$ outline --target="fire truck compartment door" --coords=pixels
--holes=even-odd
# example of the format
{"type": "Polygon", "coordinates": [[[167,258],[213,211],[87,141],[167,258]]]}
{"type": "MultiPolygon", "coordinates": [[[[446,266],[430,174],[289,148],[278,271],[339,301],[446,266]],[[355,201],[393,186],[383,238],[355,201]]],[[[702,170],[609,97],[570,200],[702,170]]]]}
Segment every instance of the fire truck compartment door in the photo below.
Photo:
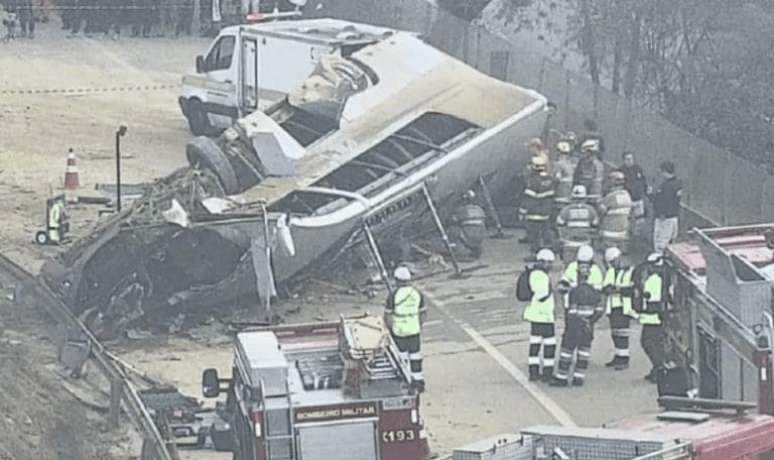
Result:
{"type": "Polygon", "coordinates": [[[299,460],[377,460],[377,445],[375,433],[375,426],[373,422],[360,422],[358,423],[347,423],[318,426],[298,427],[299,460]]]}

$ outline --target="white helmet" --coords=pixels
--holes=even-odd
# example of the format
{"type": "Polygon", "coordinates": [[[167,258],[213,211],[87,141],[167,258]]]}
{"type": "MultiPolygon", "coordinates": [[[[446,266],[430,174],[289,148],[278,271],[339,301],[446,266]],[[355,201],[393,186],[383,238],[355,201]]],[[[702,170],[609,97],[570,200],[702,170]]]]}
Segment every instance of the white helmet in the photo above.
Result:
{"type": "Polygon", "coordinates": [[[537,261],[546,262],[554,262],[555,260],[555,256],[553,251],[549,249],[545,248],[540,250],[539,250],[536,255],[536,259],[537,261]]]}
{"type": "Polygon", "coordinates": [[[399,281],[410,281],[411,279],[411,274],[410,270],[406,267],[403,266],[396,268],[394,272],[394,278],[399,281]]]}
{"type": "Polygon", "coordinates": [[[605,252],[604,257],[606,262],[611,262],[614,260],[619,258],[622,254],[621,250],[619,248],[615,247],[609,247],[605,252]]]}
{"type": "Polygon", "coordinates": [[[587,196],[587,191],[585,186],[583,185],[575,185],[572,189],[571,193],[571,197],[580,199],[581,198],[586,198],[587,196]]]}
{"type": "Polygon", "coordinates": [[[583,245],[579,247],[576,258],[577,262],[592,262],[594,255],[594,251],[592,247],[588,245],[583,245]]]}
{"type": "Polygon", "coordinates": [[[566,154],[570,153],[572,150],[572,146],[570,142],[566,141],[559,141],[556,145],[556,149],[557,149],[559,153],[566,154]]]}
{"type": "Polygon", "coordinates": [[[594,152],[598,152],[600,149],[600,144],[598,139],[588,139],[583,142],[581,146],[581,150],[585,152],[590,151],[594,152]]]}
{"type": "Polygon", "coordinates": [[[663,257],[661,253],[657,252],[653,252],[647,257],[647,261],[648,263],[661,264],[663,261],[663,257]]]}

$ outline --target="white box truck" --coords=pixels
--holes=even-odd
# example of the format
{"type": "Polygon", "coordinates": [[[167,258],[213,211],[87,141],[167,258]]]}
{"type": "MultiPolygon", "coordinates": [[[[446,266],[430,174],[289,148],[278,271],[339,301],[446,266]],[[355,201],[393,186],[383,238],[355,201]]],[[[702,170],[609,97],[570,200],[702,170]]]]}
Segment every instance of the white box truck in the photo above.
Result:
{"type": "Polygon", "coordinates": [[[309,19],[305,20],[282,21],[227,27],[223,29],[211,44],[204,55],[197,56],[195,71],[184,76],[179,104],[192,132],[197,135],[216,135],[242,117],[256,110],[261,110],[283,98],[289,91],[300,86],[312,72],[323,54],[337,53],[347,56],[365,46],[392,36],[396,31],[387,28],[332,19],[309,19]]]}

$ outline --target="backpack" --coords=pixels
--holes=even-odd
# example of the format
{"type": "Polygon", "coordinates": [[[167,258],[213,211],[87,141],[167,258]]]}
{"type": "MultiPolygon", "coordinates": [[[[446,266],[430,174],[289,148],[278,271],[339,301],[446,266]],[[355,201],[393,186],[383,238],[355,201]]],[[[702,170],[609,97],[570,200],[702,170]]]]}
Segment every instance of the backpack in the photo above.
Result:
{"type": "Polygon", "coordinates": [[[533,269],[526,266],[524,270],[517,279],[516,288],[516,296],[517,300],[522,301],[527,301],[531,300],[533,293],[531,288],[529,282],[530,275],[533,269]]]}

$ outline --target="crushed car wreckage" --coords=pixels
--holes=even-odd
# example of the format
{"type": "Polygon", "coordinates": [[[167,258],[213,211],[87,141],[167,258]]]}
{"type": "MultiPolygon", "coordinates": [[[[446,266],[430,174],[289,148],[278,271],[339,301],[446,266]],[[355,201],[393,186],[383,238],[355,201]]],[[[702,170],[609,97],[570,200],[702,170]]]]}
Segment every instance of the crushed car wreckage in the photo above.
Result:
{"type": "Polygon", "coordinates": [[[67,252],[44,266],[41,277],[78,314],[84,314],[95,329],[122,327],[141,317],[172,316],[184,311],[242,301],[247,304],[276,293],[276,286],[299,277],[313,268],[322,268],[361,240],[365,222],[379,239],[390,238],[416,222],[428,207],[422,195],[426,189],[442,210],[456,205],[460,194],[484,178],[492,191],[507,191],[528,157],[525,141],[541,133],[550,113],[546,99],[540,94],[491,78],[435,49],[410,32],[395,32],[346,56],[338,54],[324,56],[302,86],[264,112],[255,112],[242,118],[215,139],[196,137],[185,149],[190,165],[157,182],[130,207],[104,221],[90,236],[75,243],[67,252]]]}

